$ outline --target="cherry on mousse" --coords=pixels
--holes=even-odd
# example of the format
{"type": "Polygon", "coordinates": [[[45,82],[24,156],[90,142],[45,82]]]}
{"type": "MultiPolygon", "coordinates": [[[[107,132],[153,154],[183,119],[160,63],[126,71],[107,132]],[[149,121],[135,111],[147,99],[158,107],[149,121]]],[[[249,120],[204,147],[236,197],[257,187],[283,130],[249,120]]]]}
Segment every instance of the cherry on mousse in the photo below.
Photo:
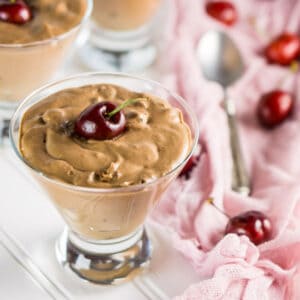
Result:
{"type": "Polygon", "coordinates": [[[294,100],[292,94],[281,90],[275,90],[262,95],[257,107],[257,115],[260,122],[264,127],[269,128],[273,128],[277,126],[287,119],[290,115],[293,109],[294,100]]]}
{"type": "Polygon", "coordinates": [[[86,108],[79,116],[75,121],[74,126],[74,133],[80,137],[87,139],[103,140],[107,139],[111,139],[121,134],[125,129],[126,121],[124,113],[123,114],[122,109],[131,103],[133,103],[132,99],[123,102],[120,106],[117,106],[113,103],[107,101],[103,102],[100,102],[86,108]]]}
{"type": "Polygon", "coordinates": [[[280,64],[284,66],[289,65],[300,56],[300,37],[294,34],[290,33],[283,33],[272,41],[265,49],[265,55],[270,63],[280,64]]]}
{"type": "Polygon", "coordinates": [[[32,17],[32,13],[30,8],[26,3],[25,1],[21,0],[0,0],[0,21],[2,21],[20,25],[24,24],[30,21],[32,17]]]}
{"type": "Polygon", "coordinates": [[[253,211],[255,210],[245,212],[233,217],[228,216],[222,211],[213,203],[213,199],[209,199],[208,203],[212,205],[220,212],[228,217],[229,219],[224,232],[224,235],[231,233],[239,235],[239,236],[244,235],[248,237],[255,245],[258,245],[269,240],[271,238],[272,230],[272,225],[269,219],[266,215],[259,211],[253,211]]]}
{"type": "Polygon", "coordinates": [[[237,19],[238,19],[238,15],[237,11],[235,7],[231,2],[225,1],[211,1],[213,2],[208,2],[206,5],[206,11],[208,15],[217,20],[228,26],[231,26],[236,23],[237,19]]]}

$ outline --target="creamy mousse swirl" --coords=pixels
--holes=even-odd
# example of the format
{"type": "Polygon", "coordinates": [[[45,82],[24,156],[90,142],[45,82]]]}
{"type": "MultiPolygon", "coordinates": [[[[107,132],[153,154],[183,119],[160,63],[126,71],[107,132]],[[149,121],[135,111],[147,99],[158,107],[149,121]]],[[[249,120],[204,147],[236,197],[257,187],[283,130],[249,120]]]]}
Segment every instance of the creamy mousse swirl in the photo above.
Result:
{"type": "Polygon", "coordinates": [[[52,178],[78,186],[95,187],[122,187],[151,181],[164,175],[170,171],[187,156],[191,148],[191,134],[188,125],[184,122],[182,114],[178,109],[170,106],[167,102],[152,95],[133,92],[118,86],[107,84],[85,86],[64,90],[50,96],[29,108],[23,118],[20,131],[20,150],[27,163],[33,168],[52,178]],[[90,105],[103,101],[110,101],[118,105],[124,101],[135,97],[138,101],[124,109],[127,123],[125,132],[111,140],[96,140],[79,138],[72,134],[72,125],[80,113],[90,105]]]}

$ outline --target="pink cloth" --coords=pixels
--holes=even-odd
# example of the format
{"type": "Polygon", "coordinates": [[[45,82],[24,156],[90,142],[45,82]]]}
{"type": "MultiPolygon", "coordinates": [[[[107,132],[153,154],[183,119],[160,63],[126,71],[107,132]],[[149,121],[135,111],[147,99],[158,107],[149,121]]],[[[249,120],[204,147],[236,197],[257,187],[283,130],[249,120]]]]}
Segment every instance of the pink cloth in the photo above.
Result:
{"type": "Polygon", "coordinates": [[[187,258],[199,273],[199,282],[189,287],[177,300],[209,299],[243,299],[247,300],[278,299],[300,299],[300,204],[300,72],[293,74],[286,68],[268,65],[260,53],[266,44],[275,36],[284,31],[300,32],[300,0],[261,0],[233,1],[238,9],[240,17],[239,22],[229,29],[207,16],[204,10],[205,1],[197,0],[171,0],[165,47],[162,50],[163,82],[181,95],[192,105],[198,116],[201,133],[200,137],[201,157],[189,180],[177,179],[153,213],[153,219],[174,231],[174,244],[187,258]],[[231,179],[231,167],[226,116],[221,106],[222,94],[220,87],[205,80],[201,74],[195,56],[195,49],[197,42],[203,33],[212,28],[219,28],[228,32],[239,46],[244,57],[247,68],[245,74],[230,90],[230,96],[236,100],[243,150],[253,187],[251,197],[244,197],[230,191],[231,179]],[[204,201],[209,197],[213,197],[216,205],[232,216],[247,210],[260,210],[270,217],[274,228],[272,240],[257,247],[246,238],[233,235],[222,236],[227,221],[225,217],[204,201]],[[263,129],[256,120],[255,110],[261,94],[275,88],[282,88],[293,92],[297,101],[293,117],[274,130],[263,129]]]}

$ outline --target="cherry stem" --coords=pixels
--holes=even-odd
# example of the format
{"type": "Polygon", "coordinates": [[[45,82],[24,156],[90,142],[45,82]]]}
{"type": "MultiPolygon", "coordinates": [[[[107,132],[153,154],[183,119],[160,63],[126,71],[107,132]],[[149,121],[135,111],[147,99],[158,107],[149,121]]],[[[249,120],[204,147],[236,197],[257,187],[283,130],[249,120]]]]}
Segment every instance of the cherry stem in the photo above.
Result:
{"type": "Polygon", "coordinates": [[[296,73],[298,72],[299,68],[299,63],[295,60],[293,61],[292,61],[289,68],[291,72],[295,74],[296,73]]]}
{"type": "Polygon", "coordinates": [[[137,102],[139,100],[137,99],[129,99],[125,101],[117,107],[112,111],[108,113],[107,112],[107,117],[110,118],[112,117],[120,111],[128,106],[137,102]]]}
{"type": "Polygon", "coordinates": [[[231,218],[231,217],[218,207],[215,205],[214,200],[213,198],[209,198],[208,197],[207,202],[211,205],[218,211],[229,219],[231,218]]]}
{"type": "MultiPolygon", "coordinates": [[[[296,74],[298,72],[299,68],[299,63],[295,60],[291,62],[289,66],[289,70],[292,74],[296,74]]],[[[278,81],[277,85],[281,88],[289,77],[291,75],[289,74],[286,75],[278,81]]]]}

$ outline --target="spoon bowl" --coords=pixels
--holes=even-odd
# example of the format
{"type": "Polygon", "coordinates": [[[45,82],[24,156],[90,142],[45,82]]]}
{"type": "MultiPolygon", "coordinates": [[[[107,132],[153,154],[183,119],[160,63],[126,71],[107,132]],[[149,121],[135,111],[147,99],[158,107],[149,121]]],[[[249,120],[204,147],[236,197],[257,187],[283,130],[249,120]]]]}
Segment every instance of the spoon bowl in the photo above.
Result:
{"type": "Polygon", "coordinates": [[[213,31],[206,32],[199,42],[196,55],[199,63],[200,63],[204,76],[209,80],[217,82],[224,87],[227,87],[235,82],[239,78],[241,77],[244,71],[244,63],[242,58],[238,49],[234,43],[225,33],[211,30],[213,31]]]}

